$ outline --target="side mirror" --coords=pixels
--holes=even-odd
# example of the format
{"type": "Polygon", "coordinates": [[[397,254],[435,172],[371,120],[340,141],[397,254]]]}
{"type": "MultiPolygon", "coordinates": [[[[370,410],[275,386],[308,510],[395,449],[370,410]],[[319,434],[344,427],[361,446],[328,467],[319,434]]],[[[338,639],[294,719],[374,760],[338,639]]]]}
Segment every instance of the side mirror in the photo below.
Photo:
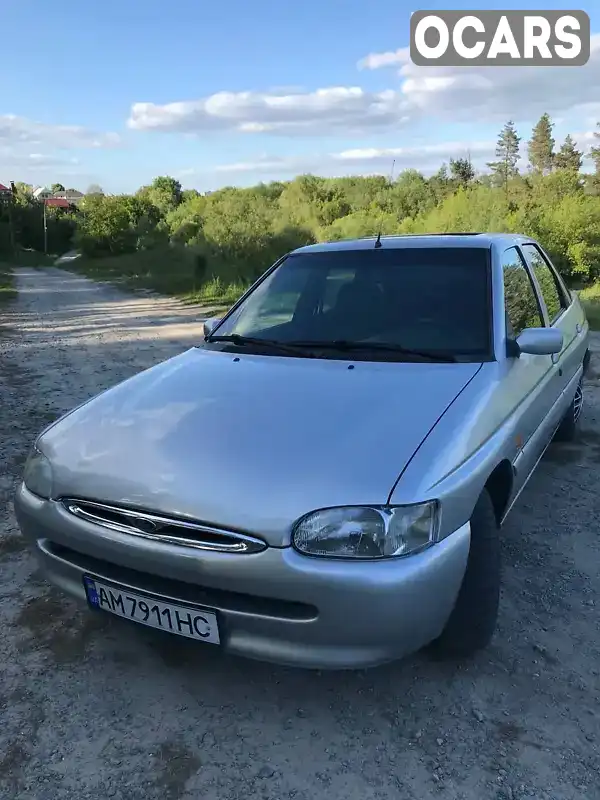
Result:
{"type": "Polygon", "coordinates": [[[203,324],[203,331],[204,337],[210,336],[214,330],[221,321],[221,318],[215,317],[206,320],[203,324]]]}
{"type": "Polygon", "coordinates": [[[517,337],[516,342],[519,352],[535,355],[553,355],[561,352],[563,345],[563,334],[558,330],[551,328],[527,328],[517,337]]]}

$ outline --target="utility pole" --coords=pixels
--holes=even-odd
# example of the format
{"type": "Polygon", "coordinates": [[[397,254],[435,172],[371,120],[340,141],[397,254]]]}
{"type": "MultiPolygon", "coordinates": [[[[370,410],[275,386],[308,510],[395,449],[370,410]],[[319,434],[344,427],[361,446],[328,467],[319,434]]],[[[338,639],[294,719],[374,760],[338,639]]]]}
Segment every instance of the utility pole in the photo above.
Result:
{"type": "Polygon", "coordinates": [[[44,254],[47,255],[47,228],[46,205],[46,199],[43,199],[43,216],[44,238],[44,254]]]}
{"type": "Polygon", "coordinates": [[[11,248],[13,256],[16,256],[16,240],[14,222],[13,208],[14,200],[15,193],[14,182],[11,181],[11,193],[10,197],[8,201],[8,208],[9,228],[10,234],[11,248]]]}

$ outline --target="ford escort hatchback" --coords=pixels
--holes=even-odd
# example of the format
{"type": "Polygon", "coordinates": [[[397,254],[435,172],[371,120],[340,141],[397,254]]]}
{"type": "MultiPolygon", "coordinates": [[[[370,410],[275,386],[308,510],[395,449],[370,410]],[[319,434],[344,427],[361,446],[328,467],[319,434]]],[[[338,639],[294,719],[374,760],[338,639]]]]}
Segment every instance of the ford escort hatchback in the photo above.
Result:
{"type": "Polygon", "coordinates": [[[98,395],[48,427],[36,440],[15,498],[18,520],[52,583],[98,610],[248,657],[307,667],[358,668],[393,660],[428,645],[440,655],[465,656],[487,645],[495,629],[499,603],[501,526],[552,438],[572,438],[582,409],[582,380],[588,359],[588,324],[577,296],[568,290],[539,243],[521,236],[468,234],[377,238],[314,245],[291,252],[268,269],[222,319],[207,322],[196,346],[98,395]]]}

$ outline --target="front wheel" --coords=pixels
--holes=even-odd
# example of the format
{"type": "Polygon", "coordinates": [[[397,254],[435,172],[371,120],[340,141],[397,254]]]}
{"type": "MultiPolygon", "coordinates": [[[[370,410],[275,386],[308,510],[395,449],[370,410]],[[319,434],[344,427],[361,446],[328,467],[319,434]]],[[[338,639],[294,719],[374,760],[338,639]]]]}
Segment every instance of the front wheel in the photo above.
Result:
{"type": "Polygon", "coordinates": [[[470,519],[471,535],[468,561],[463,581],[454,608],[442,633],[431,645],[432,653],[439,657],[462,657],[471,655],[487,646],[492,638],[496,628],[498,614],[501,580],[500,535],[494,509],[488,490],[484,490],[478,500],[470,519]]]}
{"type": "Polygon", "coordinates": [[[558,442],[569,442],[573,441],[576,435],[578,423],[583,409],[583,376],[578,384],[574,398],[555,434],[554,440],[558,442]]]}

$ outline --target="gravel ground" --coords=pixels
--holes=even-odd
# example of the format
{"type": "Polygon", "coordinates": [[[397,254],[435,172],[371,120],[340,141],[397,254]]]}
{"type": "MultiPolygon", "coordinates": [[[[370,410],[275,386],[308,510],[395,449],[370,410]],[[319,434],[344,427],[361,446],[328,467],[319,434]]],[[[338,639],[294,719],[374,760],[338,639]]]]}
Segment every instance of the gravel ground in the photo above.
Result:
{"type": "MultiPolygon", "coordinates": [[[[504,530],[505,585],[499,630],[491,647],[469,664],[438,664],[420,655],[397,664],[358,673],[302,672],[224,656],[220,652],[110,619],[102,620],[46,586],[17,532],[10,499],[28,449],[38,431],[58,415],[101,390],[192,345],[200,334],[199,311],[162,298],[133,296],[57,269],[39,270],[16,270],[19,298],[0,313],[6,327],[0,331],[0,622],[0,797],[39,800],[115,798],[126,800],[249,800],[342,798],[346,800],[427,800],[433,798],[476,800],[590,800],[600,797],[600,578],[600,355],[595,354],[579,442],[550,448],[504,530]]],[[[600,336],[594,336],[594,349],[600,354],[600,336]]]]}

